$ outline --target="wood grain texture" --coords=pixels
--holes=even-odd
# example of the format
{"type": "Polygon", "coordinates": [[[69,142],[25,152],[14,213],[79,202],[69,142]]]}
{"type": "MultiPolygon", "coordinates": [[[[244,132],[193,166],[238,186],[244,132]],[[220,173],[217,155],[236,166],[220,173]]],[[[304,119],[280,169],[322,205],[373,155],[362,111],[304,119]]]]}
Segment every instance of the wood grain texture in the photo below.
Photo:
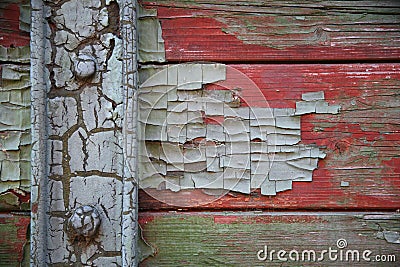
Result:
{"type": "MultiPolygon", "coordinates": [[[[302,117],[301,126],[302,143],[325,147],[326,158],[319,161],[318,169],[313,172],[313,182],[294,182],[292,190],[280,193],[275,197],[261,196],[258,190],[249,195],[237,193],[231,193],[219,199],[205,194],[200,190],[196,190],[174,193],[168,190],[161,191],[149,190],[152,195],[164,194],[168,197],[177,199],[182,198],[191,206],[197,206],[199,202],[209,201],[211,203],[197,208],[204,209],[236,209],[240,210],[261,209],[322,210],[326,209],[355,210],[397,210],[400,206],[400,124],[400,100],[398,92],[400,85],[400,64],[325,64],[267,65],[254,64],[250,65],[229,65],[243,73],[257,84],[262,93],[261,99],[251,99],[255,105],[268,105],[273,108],[294,108],[302,93],[323,91],[328,104],[341,105],[341,111],[338,115],[326,114],[311,114],[302,117]]],[[[154,199],[142,191],[140,195],[140,209],[145,210],[176,209],[154,199]]],[[[247,96],[258,95],[245,89],[241,92],[247,96]]]]}
{"type": "Polygon", "coordinates": [[[1,238],[0,247],[0,266],[29,266],[29,231],[30,215],[25,215],[0,214],[0,234],[1,238]]]}
{"type": "Polygon", "coordinates": [[[218,213],[141,213],[139,219],[142,230],[143,237],[156,251],[155,255],[149,257],[139,266],[304,266],[397,266],[400,255],[400,248],[398,244],[389,243],[382,235],[389,233],[398,233],[400,227],[398,214],[374,215],[347,213],[264,213],[234,213],[230,212],[218,213]],[[395,255],[397,262],[367,262],[362,259],[358,262],[354,261],[348,262],[338,260],[330,262],[327,254],[324,260],[319,262],[295,261],[282,262],[278,260],[276,254],[273,261],[258,261],[257,256],[257,251],[264,249],[265,244],[270,250],[284,250],[288,252],[294,249],[298,251],[309,250],[321,251],[330,247],[344,253],[348,250],[371,250],[374,256],[379,254],[390,255],[395,255]],[[340,239],[346,239],[347,247],[339,250],[335,243],[340,239]]]}
{"type": "Polygon", "coordinates": [[[220,62],[249,61],[267,62],[276,61],[292,61],[367,60],[398,60],[400,56],[400,3],[395,1],[262,1],[183,1],[157,0],[159,1],[142,1],[144,7],[157,9],[162,28],[162,35],[165,41],[166,57],[167,61],[177,62],[207,60],[220,62]]]}

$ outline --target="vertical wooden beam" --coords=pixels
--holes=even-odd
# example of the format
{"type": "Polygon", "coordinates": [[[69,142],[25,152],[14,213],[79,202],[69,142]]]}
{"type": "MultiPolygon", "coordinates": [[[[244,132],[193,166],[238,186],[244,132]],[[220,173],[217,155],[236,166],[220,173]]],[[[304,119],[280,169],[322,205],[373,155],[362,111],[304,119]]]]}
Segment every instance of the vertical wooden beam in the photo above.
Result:
{"type": "Polygon", "coordinates": [[[77,0],[61,1],[50,1],[32,0],[32,7],[32,115],[33,146],[32,161],[32,231],[31,264],[35,266],[69,264],[107,266],[114,264],[124,266],[137,266],[136,248],[137,228],[137,186],[135,173],[136,111],[136,2],[132,0],[88,1],[82,2],[77,0]]]}
{"type": "Polygon", "coordinates": [[[31,196],[31,266],[38,266],[46,261],[47,237],[46,237],[48,225],[48,221],[46,217],[48,210],[47,171],[47,122],[46,115],[47,111],[46,102],[46,96],[49,86],[46,80],[47,75],[45,65],[47,63],[45,54],[48,41],[47,37],[48,35],[46,25],[44,19],[45,14],[43,1],[39,0],[32,0],[31,49],[31,97],[32,101],[31,110],[32,132],[32,146],[31,159],[32,173],[31,196]]]}
{"type": "Polygon", "coordinates": [[[137,86],[137,15],[137,4],[135,0],[122,0],[121,4],[121,31],[123,47],[122,53],[123,79],[122,84],[124,95],[124,120],[123,129],[124,145],[123,147],[125,160],[124,165],[126,166],[123,179],[122,218],[122,254],[123,266],[137,266],[139,259],[137,253],[138,231],[138,189],[136,165],[137,163],[137,86]]]}

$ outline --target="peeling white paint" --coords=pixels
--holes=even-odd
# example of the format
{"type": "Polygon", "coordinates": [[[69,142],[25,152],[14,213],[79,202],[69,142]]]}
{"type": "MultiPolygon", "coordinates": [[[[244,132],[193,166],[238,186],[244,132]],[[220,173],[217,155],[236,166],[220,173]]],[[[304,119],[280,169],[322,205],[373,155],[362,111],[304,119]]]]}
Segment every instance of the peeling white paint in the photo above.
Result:
{"type": "Polygon", "coordinates": [[[263,195],[276,195],[276,193],[291,189],[293,181],[312,181],[312,173],[318,166],[318,159],[326,156],[318,147],[299,144],[301,140],[301,114],[318,113],[332,113],[340,111],[338,106],[330,106],[324,100],[324,92],[314,92],[303,94],[302,101],[298,101],[295,109],[289,108],[275,109],[230,105],[235,101],[234,94],[229,90],[204,90],[203,86],[208,83],[226,80],[226,67],[222,64],[191,64],[154,66],[152,71],[147,68],[142,76],[148,79],[141,84],[139,102],[142,148],[151,146],[151,151],[142,152],[139,175],[142,188],[169,189],[173,191],[198,188],[215,189],[226,189],[248,194],[252,190],[260,188],[263,195]],[[211,124],[204,120],[205,116],[216,121],[211,124]],[[166,168],[159,169],[162,162],[166,164],[166,168]],[[177,171],[184,175],[176,176],[177,171]],[[161,150],[154,149],[160,145],[161,150]]]}
{"type": "Polygon", "coordinates": [[[165,62],[165,54],[164,41],[162,37],[162,32],[160,23],[157,18],[157,13],[156,9],[145,9],[138,5],[138,37],[139,35],[138,50],[139,51],[138,58],[139,62],[165,62]]]}

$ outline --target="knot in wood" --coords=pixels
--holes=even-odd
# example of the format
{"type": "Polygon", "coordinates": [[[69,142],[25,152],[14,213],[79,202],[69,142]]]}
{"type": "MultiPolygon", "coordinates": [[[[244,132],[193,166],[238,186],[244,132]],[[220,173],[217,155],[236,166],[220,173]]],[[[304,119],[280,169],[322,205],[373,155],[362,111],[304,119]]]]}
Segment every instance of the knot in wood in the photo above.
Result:
{"type": "Polygon", "coordinates": [[[82,54],[77,57],[77,58],[74,63],[74,72],[77,78],[83,80],[91,77],[95,74],[96,70],[96,60],[90,55],[86,54],[82,54]]]}
{"type": "Polygon", "coordinates": [[[97,232],[101,222],[99,212],[93,206],[85,205],[75,209],[68,222],[68,229],[71,235],[76,238],[85,238],[85,239],[94,237],[97,232]]]}

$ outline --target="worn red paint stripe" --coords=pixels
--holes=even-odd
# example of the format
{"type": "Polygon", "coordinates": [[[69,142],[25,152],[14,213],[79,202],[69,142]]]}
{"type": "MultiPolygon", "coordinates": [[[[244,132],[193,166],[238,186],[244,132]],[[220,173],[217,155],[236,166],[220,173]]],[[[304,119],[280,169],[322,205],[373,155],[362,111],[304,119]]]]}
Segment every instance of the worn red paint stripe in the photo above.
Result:
{"type": "Polygon", "coordinates": [[[29,45],[30,40],[30,36],[29,32],[25,32],[20,30],[19,24],[20,24],[19,18],[20,14],[20,8],[19,4],[10,4],[8,5],[4,5],[0,6],[0,45],[7,47],[13,47],[24,46],[29,45]]]}
{"type": "MultiPolygon", "coordinates": [[[[248,62],[289,61],[352,60],[393,59],[397,60],[400,56],[400,42],[394,33],[399,30],[395,20],[386,24],[371,21],[371,25],[357,30],[349,29],[345,22],[338,22],[336,26],[340,28],[331,31],[323,29],[336,22],[327,14],[320,17],[319,22],[325,22],[327,26],[314,27],[315,32],[307,34],[295,34],[294,30],[279,36],[273,33],[287,30],[284,25],[275,22],[276,16],[252,16],[252,12],[241,14],[233,10],[218,10],[219,5],[213,6],[210,2],[208,6],[197,7],[198,3],[181,3],[177,2],[163,3],[145,2],[145,6],[149,8],[157,8],[159,18],[161,22],[165,43],[166,57],[168,61],[178,62],[203,60],[221,62],[244,61],[248,62]],[[241,36],[229,33],[225,30],[230,26],[215,19],[224,17],[226,21],[241,23],[248,21],[250,27],[245,34],[248,39],[254,38],[257,43],[257,35],[251,36],[251,24],[259,25],[260,36],[263,32],[276,40],[264,45],[246,43],[241,40],[241,36]],[[366,32],[367,27],[372,28],[366,32]]],[[[304,27],[310,27],[306,22],[304,27]]]]}

